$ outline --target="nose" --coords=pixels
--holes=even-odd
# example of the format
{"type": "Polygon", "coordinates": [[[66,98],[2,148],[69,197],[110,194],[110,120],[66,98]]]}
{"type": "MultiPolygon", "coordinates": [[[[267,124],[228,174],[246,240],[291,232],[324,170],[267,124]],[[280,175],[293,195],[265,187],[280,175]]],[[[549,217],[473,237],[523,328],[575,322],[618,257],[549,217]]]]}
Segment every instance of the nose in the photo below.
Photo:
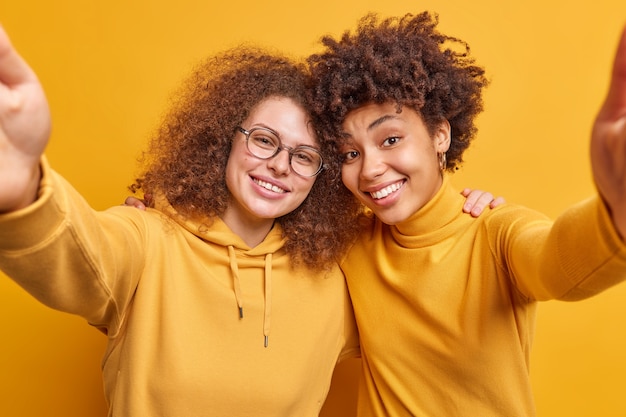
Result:
{"type": "Polygon", "coordinates": [[[288,149],[283,148],[278,151],[278,153],[271,158],[267,160],[267,165],[271,170],[275,172],[279,175],[287,175],[290,171],[290,157],[288,149]]]}
{"type": "Polygon", "coordinates": [[[359,175],[362,180],[371,180],[375,179],[383,174],[386,166],[382,158],[375,154],[369,153],[362,153],[361,157],[362,159],[361,169],[359,175]]]}

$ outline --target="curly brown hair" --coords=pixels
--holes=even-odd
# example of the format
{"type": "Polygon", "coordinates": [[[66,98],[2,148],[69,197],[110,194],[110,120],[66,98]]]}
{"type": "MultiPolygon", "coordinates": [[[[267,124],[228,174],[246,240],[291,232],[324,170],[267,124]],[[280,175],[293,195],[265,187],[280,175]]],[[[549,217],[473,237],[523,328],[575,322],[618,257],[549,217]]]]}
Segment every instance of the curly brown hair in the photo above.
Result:
{"type": "Polygon", "coordinates": [[[338,41],[329,36],[322,37],[321,41],[325,48],[322,53],[310,55],[308,61],[314,82],[313,95],[313,111],[322,134],[332,140],[341,141],[340,132],[341,124],[348,112],[365,104],[395,102],[399,113],[404,106],[415,109],[422,117],[431,134],[439,123],[447,119],[451,126],[452,140],[447,155],[447,169],[453,171],[462,161],[462,156],[476,133],[475,118],[483,109],[482,90],[488,84],[484,69],[476,65],[467,43],[456,38],[444,35],[437,30],[438,15],[426,12],[416,15],[411,14],[380,20],[376,14],[371,13],[361,18],[354,34],[347,30],[338,41]]]}
{"type": "MultiPolygon", "coordinates": [[[[134,193],[140,191],[147,195],[164,195],[171,205],[183,216],[212,219],[223,214],[230,201],[230,194],[225,182],[225,170],[236,128],[245,120],[256,105],[270,97],[288,98],[310,113],[307,91],[309,74],[304,63],[257,46],[241,45],[208,58],[198,65],[174,97],[171,109],[166,114],[141,159],[145,166],[144,172],[129,188],[134,193]]],[[[324,160],[329,162],[318,176],[309,195],[297,209],[277,220],[282,226],[286,240],[285,249],[292,258],[294,265],[299,264],[318,270],[328,268],[340,257],[355,234],[355,224],[346,220],[354,207],[353,199],[341,184],[340,167],[332,160],[330,147],[320,143],[324,160]]]]}

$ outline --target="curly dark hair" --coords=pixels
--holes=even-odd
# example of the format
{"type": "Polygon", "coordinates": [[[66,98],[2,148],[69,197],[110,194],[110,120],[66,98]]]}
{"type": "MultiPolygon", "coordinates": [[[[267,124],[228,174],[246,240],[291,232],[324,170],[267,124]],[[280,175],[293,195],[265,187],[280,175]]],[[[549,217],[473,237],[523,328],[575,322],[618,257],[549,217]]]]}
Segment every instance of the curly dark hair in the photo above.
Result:
{"type": "MultiPolygon", "coordinates": [[[[236,127],[242,123],[258,103],[270,97],[289,98],[310,113],[307,91],[309,73],[304,63],[257,46],[241,45],[208,58],[198,66],[173,98],[173,105],[164,117],[141,159],[146,169],[129,189],[134,193],[141,191],[145,195],[163,195],[182,216],[212,219],[223,214],[230,201],[230,194],[225,182],[225,171],[236,127]]],[[[354,207],[353,199],[341,184],[340,167],[333,160],[330,147],[320,143],[324,160],[329,162],[318,176],[309,195],[297,209],[277,220],[283,228],[286,239],[285,250],[292,256],[293,264],[302,264],[316,270],[326,269],[340,257],[355,234],[355,223],[346,220],[354,207]]]]}
{"type": "Polygon", "coordinates": [[[447,154],[447,169],[453,171],[462,161],[462,156],[476,133],[475,118],[483,109],[482,90],[488,84],[484,69],[476,65],[467,43],[456,38],[444,35],[437,30],[438,15],[426,12],[416,15],[411,14],[380,20],[376,14],[371,13],[360,19],[355,33],[346,31],[338,41],[329,36],[322,37],[321,41],[325,48],[322,53],[310,55],[308,61],[314,82],[312,93],[313,111],[322,134],[331,140],[340,141],[340,126],[348,112],[368,103],[396,102],[398,112],[405,106],[415,109],[422,117],[431,134],[443,120],[448,120],[451,126],[452,141],[447,154]]]}

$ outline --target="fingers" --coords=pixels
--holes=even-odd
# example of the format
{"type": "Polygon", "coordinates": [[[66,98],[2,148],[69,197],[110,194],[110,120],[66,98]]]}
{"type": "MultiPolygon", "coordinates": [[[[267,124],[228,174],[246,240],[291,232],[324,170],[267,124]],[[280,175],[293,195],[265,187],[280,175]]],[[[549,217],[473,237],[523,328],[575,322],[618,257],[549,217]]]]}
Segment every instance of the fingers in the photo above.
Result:
{"type": "Polygon", "coordinates": [[[590,146],[590,151],[594,181],[598,191],[608,208],[617,231],[622,237],[626,236],[626,25],[622,31],[620,41],[615,55],[609,91],[594,124],[590,146]]]}
{"type": "Polygon", "coordinates": [[[13,47],[7,34],[3,27],[0,24],[0,83],[9,88],[17,84],[32,82],[36,80],[36,77],[34,73],[27,64],[13,47]]]}
{"type": "Polygon", "coordinates": [[[490,203],[493,197],[490,193],[487,193],[481,190],[472,190],[467,188],[462,191],[462,195],[466,196],[466,201],[463,207],[463,211],[472,215],[472,216],[476,216],[480,215],[485,207],[490,203]]]}
{"type": "Polygon", "coordinates": [[[494,208],[505,203],[506,201],[504,198],[504,197],[499,196],[491,201],[489,205],[490,208],[494,208]]]}
{"type": "Polygon", "coordinates": [[[26,62],[18,53],[12,45],[4,29],[0,24],[0,129],[6,135],[11,136],[11,140],[18,146],[17,141],[23,140],[27,136],[31,139],[34,135],[39,140],[36,144],[45,144],[49,135],[50,119],[47,103],[43,91],[36,75],[26,62]]]}
{"type": "Polygon", "coordinates": [[[473,190],[469,188],[466,188],[462,190],[461,194],[466,197],[466,201],[463,207],[463,212],[470,214],[474,217],[478,217],[487,207],[494,208],[506,202],[503,197],[494,198],[491,193],[480,190],[473,190]]]}
{"type": "Polygon", "coordinates": [[[621,36],[614,59],[610,85],[608,93],[599,115],[598,119],[603,121],[615,120],[626,115],[626,25],[622,31],[621,36]]]}
{"type": "Polygon", "coordinates": [[[468,188],[464,188],[461,192],[461,194],[465,197],[469,197],[467,196],[471,193],[472,189],[468,188]]]}
{"type": "Polygon", "coordinates": [[[124,205],[127,206],[133,207],[142,210],[146,210],[146,206],[143,201],[135,197],[130,196],[125,199],[125,201],[124,205]]]}
{"type": "Polygon", "coordinates": [[[469,213],[476,203],[479,197],[483,192],[479,190],[475,190],[468,188],[464,188],[460,193],[467,198],[463,206],[463,210],[465,213],[469,213]]]}
{"type": "Polygon", "coordinates": [[[473,190],[469,188],[464,188],[461,193],[466,199],[466,200],[463,206],[463,211],[466,213],[470,213],[472,209],[476,203],[479,197],[483,192],[479,190],[473,190]]]}

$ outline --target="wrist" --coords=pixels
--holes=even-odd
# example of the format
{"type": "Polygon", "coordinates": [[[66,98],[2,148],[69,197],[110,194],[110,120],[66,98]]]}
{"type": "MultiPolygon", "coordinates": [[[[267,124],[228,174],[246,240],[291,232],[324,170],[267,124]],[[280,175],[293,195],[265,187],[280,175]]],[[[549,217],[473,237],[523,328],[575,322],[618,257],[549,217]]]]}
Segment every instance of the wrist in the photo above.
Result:
{"type": "Polygon", "coordinates": [[[8,175],[0,175],[3,179],[0,183],[0,214],[3,214],[19,210],[23,208],[27,207],[36,201],[38,197],[40,184],[42,176],[42,171],[39,163],[26,169],[27,172],[21,174],[17,171],[13,171],[8,175]]]}

